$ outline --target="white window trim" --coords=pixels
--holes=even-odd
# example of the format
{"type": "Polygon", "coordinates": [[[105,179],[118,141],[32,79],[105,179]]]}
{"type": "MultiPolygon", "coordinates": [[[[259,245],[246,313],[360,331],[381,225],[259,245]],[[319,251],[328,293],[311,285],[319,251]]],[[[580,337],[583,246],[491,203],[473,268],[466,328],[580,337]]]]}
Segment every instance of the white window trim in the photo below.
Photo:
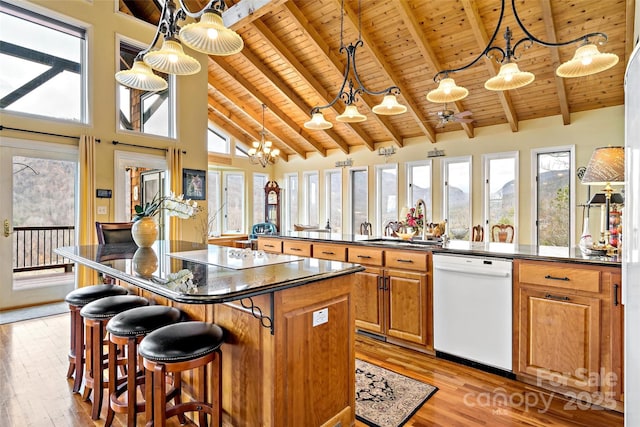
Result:
{"type": "Polygon", "coordinates": [[[305,225],[310,225],[310,219],[311,213],[309,208],[310,198],[309,200],[308,187],[309,177],[315,175],[318,179],[318,193],[317,208],[315,214],[319,221],[320,190],[319,186],[320,186],[319,172],[317,170],[313,171],[303,171],[303,189],[302,193],[303,197],[303,209],[302,214],[303,220],[305,225]]]}
{"type": "Polygon", "coordinates": [[[570,195],[569,204],[570,211],[569,214],[570,226],[569,230],[570,236],[570,240],[569,244],[571,248],[575,247],[576,243],[575,237],[576,233],[575,208],[576,204],[576,186],[575,173],[576,169],[575,164],[575,145],[560,146],[531,149],[531,175],[530,179],[531,183],[531,189],[530,194],[533,196],[531,204],[531,233],[531,240],[532,244],[536,244],[537,240],[537,232],[538,228],[536,224],[537,218],[537,212],[538,206],[537,201],[538,197],[537,192],[537,159],[539,154],[552,153],[554,152],[569,151],[571,156],[569,169],[570,180],[569,197],[570,195]]]}
{"type": "MultiPolygon", "coordinates": [[[[354,167],[349,169],[348,178],[348,226],[349,234],[358,234],[360,230],[354,230],[353,227],[353,174],[355,172],[363,171],[367,176],[367,186],[368,184],[368,167],[354,167]]],[[[367,190],[367,219],[369,215],[369,200],[368,187],[367,190]]]]}
{"type": "Polygon", "coordinates": [[[448,164],[467,162],[469,165],[469,193],[468,197],[469,213],[469,222],[468,226],[470,236],[472,231],[473,211],[472,200],[473,190],[472,186],[473,170],[472,156],[465,156],[453,157],[442,159],[441,170],[442,192],[442,206],[443,218],[446,222],[446,230],[448,235],[450,225],[448,207],[448,193],[447,189],[448,183],[448,164]]]}
{"type": "MultiPolygon", "coordinates": [[[[408,208],[415,207],[410,205],[412,200],[412,186],[413,184],[411,171],[413,167],[424,166],[428,166],[430,172],[429,181],[429,185],[431,197],[427,200],[424,200],[427,210],[433,215],[433,163],[431,158],[426,160],[414,161],[405,163],[405,172],[406,194],[405,200],[408,208]]],[[[425,220],[433,222],[433,218],[427,218],[424,212],[425,220]]]]}
{"type": "Polygon", "coordinates": [[[398,163],[386,163],[384,164],[379,164],[375,165],[375,213],[375,217],[374,221],[375,225],[375,233],[380,236],[384,234],[383,232],[384,226],[382,219],[383,216],[381,202],[381,182],[382,172],[385,170],[395,170],[396,174],[396,194],[397,200],[395,217],[398,218],[399,200],[397,196],[399,192],[398,189],[399,184],[398,167],[398,163]]]}
{"type": "MultiPolygon", "coordinates": [[[[515,203],[514,222],[513,226],[516,231],[514,238],[513,243],[517,243],[520,235],[518,224],[519,213],[519,151],[512,151],[510,152],[490,153],[482,155],[483,167],[483,173],[482,177],[483,187],[483,225],[485,241],[490,241],[491,234],[491,230],[488,229],[489,223],[489,200],[490,196],[489,181],[489,165],[491,160],[504,159],[514,159],[515,163],[514,173],[515,177],[515,203]]],[[[470,237],[473,238],[473,233],[470,233],[470,237]]]]}
{"type": "Polygon", "coordinates": [[[222,176],[222,198],[224,205],[223,211],[224,215],[221,232],[223,234],[242,234],[243,230],[247,230],[246,225],[248,216],[247,207],[248,187],[246,179],[246,175],[244,171],[234,170],[232,171],[223,171],[222,176]],[[228,227],[228,205],[226,196],[227,178],[230,175],[241,175],[243,179],[242,206],[243,215],[241,215],[241,222],[239,230],[230,230],[228,227]]]}
{"type": "MultiPolygon", "coordinates": [[[[253,206],[253,194],[257,188],[254,188],[255,184],[255,180],[258,176],[264,180],[264,186],[269,180],[269,175],[265,173],[254,172],[252,175],[252,179],[251,183],[252,189],[251,193],[252,209],[251,208],[252,223],[254,224],[258,222],[255,217],[255,206],[253,206]]],[[[262,216],[265,217],[265,207],[263,202],[262,211],[262,216]]],[[[265,195],[264,191],[264,187],[265,186],[261,187],[263,198],[264,202],[265,195]]],[[[282,226],[279,223],[278,226],[282,226]]],[[[262,222],[264,221],[259,221],[262,222]]],[[[266,222],[266,218],[265,219],[266,222]]]]}
{"type": "MultiPolygon", "coordinates": [[[[342,169],[325,169],[324,172],[324,187],[325,213],[324,222],[319,226],[326,223],[331,220],[330,211],[331,203],[330,201],[331,197],[330,176],[336,173],[340,175],[340,185],[341,207],[345,206],[344,205],[343,194],[343,188],[342,184],[343,182],[342,169]]],[[[342,225],[342,218],[340,218],[340,222],[342,225]]],[[[342,209],[343,213],[345,211],[342,209]]]]}
{"type": "MultiPolygon", "coordinates": [[[[284,176],[285,185],[284,188],[285,192],[285,197],[281,199],[284,208],[282,222],[283,222],[281,230],[293,230],[294,219],[292,219],[290,214],[291,212],[291,199],[290,194],[291,190],[289,187],[290,178],[295,177],[297,181],[299,190],[299,177],[297,172],[293,173],[285,173],[284,176]]],[[[298,206],[296,206],[296,209],[299,213],[299,197],[298,199],[298,206]]],[[[294,220],[297,221],[298,219],[294,220]]]]}

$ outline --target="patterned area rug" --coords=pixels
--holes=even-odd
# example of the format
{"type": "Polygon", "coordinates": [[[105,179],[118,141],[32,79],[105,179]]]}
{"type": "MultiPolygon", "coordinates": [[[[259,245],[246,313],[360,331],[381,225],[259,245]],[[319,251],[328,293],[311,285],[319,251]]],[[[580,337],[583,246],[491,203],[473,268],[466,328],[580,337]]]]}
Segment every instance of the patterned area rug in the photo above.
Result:
{"type": "Polygon", "coordinates": [[[404,425],[409,419],[438,389],[434,386],[421,382],[360,360],[356,359],[356,418],[372,427],[398,427],[404,425]]]}

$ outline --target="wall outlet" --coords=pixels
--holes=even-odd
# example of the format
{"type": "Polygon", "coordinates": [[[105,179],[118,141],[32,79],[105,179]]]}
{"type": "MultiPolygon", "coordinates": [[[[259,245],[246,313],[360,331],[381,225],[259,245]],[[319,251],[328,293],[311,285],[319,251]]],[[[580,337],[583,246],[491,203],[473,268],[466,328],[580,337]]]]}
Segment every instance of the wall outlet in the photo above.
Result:
{"type": "Polygon", "coordinates": [[[326,308],[313,312],[313,327],[323,324],[328,322],[328,308],[326,308]]]}
{"type": "Polygon", "coordinates": [[[102,215],[106,215],[107,213],[107,207],[105,206],[98,206],[97,209],[97,214],[102,215]]]}

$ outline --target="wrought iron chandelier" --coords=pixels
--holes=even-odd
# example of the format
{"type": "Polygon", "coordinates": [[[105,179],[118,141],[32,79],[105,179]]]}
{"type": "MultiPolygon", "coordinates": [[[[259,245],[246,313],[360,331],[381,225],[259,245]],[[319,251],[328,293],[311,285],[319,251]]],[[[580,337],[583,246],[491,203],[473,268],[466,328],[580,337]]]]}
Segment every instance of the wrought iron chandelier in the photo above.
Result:
{"type": "Polygon", "coordinates": [[[466,97],[469,93],[467,89],[457,85],[450,75],[473,66],[484,56],[495,59],[501,66],[498,74],[485,82],[485,89],[496,91],[510,90],[522,87],[534,81],[535,77],[533,73],[520,70],[516,62],[521,57],[517,53],[518,48],[529,49],[534,43],[547,47],[555,47],[566,46],[571,44],[582,43],[577,49],[572,59],[560,65],[556,70],[557,75],[564,78],[580,77],[590,75],[613,67],[619,60],[618,56],[612,53],[601,53],[592,39],[598,39],[598,44],[603,45],[607,40],[607,34],[600,32],[588,33],[570,41],[554,43],[540,40],[530,33],[521,21],[516,9],[516,1],[512,0],[511,5],[516,22],[526,36],[512,45],[512,32],[508,26],[503,36],[506,42],[505,49],[492,45],[495,40],[501,25],[505,8],[505,0],[502,0],[500,14],[496,28],[486,47],[476,58],[466,65],[458,68],[439,71],[434,77],[434,81],[438,84],[438,88],[431,91],[427,94],[427,99],[432,102],[443,103],[458,101],[466,97]]]}
{"type": "Polygon", "coordinates": [[[251,148],[248,152],[249,159],[252,164],[261,164],[264,168],[269,164],[273,164],[277,162],[280,150],[276,148],[272,148],[273,145],[271,141],[266,139],[266,132],[264,124],[266,105],[262,103],[262,128],[260,141],[254,141],[251,148]]]}
{"type": "Polygon", "coordinates": [[[178,10],[175,0],[166,0],[162,8],[161,17],[151,44],[145,49],[138,53],[131,69],[117,72],[115,78],[120,84],[132,88],[147,91],[157,91],[166,89],[168,85],[165,79],[153,73],[152,69],[165,74],[184,75],[191,75],[199,72],[201,68],[200,63],[194,58],[184,53],[183,44],[197,51],[211,55],[224,56],[240,52],[244,44],[242,38],[234,31],[225,27],[222,20],[222,13],[226,6],[223,0],[213,0],[203,9],[195,13],[188,10],[183,0],[178,0],[180,6],[178,10]],[[188,18],[200,20],[181,27],[177,23],[188,18]],[[154,48],[162,33],[164,40],[160,49],[154,48]]]}
{"type": "Polygon", "coordinates": [[[359,112],[355,103],[360,95],[364,93],[375,96],[384,95],[383,101],[372,108],[373,113],[381,115],[397,115],[407,111],[406,106],[399,104],[396,97],[400,94],[400,89],[395,85],[379,91],[368,90],[361,81],[356,66],[356,49],[364,45],[361,34],[361,1],[358,2],[358,38],[355,43],[345,46],[343,41],[344,23],[344,0],[342,0],[341,5],[340,46],[339,52],[347,54],[347,62],[339,92],[333,100],[325,105],[313,107],[310,113],[312,118],[304,124],[305,128],[313,130],[323,130],[331,128],[333,124],[326,120],[321,110],[332,107],[340,98],[346,105],[345,111],[335,118],[340,122],[355,123],[365,121],[367,117],[359,112]],[[351,69],[353,75],[351,79],[351,69]]]}

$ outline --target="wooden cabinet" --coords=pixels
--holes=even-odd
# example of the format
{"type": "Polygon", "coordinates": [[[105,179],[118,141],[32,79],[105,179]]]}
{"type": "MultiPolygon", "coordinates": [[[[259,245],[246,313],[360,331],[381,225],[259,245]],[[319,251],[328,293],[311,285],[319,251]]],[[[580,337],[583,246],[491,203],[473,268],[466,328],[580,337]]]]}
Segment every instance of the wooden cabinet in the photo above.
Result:
{"type": "Polygon", "coordinates": [[[407,342],[432,348],[431,332],[429,333],[431,322],[428,318],[432,308],[428,273],[390,269],[386,269],[385,278],[388,287],[385,296],[385,303],[387,310],[385,314],[387,336],[407,342]]]}
{"type": "Polygon", "coordinates": [[[515,260],[514,268],[514,369],[519,379],[561,392],[567,395],[603,407],[616,408],[621,399],[621,364],[620,321],[622,310],[615,295],[619,288],[619,269],[597,266],[537,261],[515,260]]]}
{"type": "Polygon", "coordinates": [[[304,241],[288,240],[282,241],[282,253],[291,255],[295,255],[307,257],[312,257],[312,243],[304,241]]]}
{"type": "Polygon", "coordinates": [[[258,249],[266,252],[275,253],[282,253],[283,243],[281,239],[259,236],[258,239],[258,249]]]}
{"type": "Polygon", "coordinates": [[[313,256],[316,258],[343,262],[347,261],[347,248],[345,245],[333,244],[317,243],[313,242],[313,256]]]}

